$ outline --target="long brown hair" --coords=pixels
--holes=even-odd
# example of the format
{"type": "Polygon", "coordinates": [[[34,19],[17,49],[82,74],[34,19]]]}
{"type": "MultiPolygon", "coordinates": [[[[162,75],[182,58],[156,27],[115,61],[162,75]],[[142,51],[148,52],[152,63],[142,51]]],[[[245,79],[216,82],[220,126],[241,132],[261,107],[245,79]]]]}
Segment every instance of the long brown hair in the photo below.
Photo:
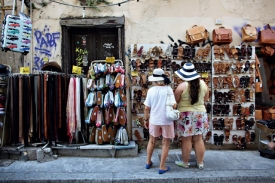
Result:
{"type": "Polygon", "coordinates": [[[191,105],[196,104],[194,103],[198,102],[200,87],[200,79],[198,78],[196,79],[195,79],[191,81],[189,81],[190,85],[190,89],[189,92],[191,99],[191,105]]]}

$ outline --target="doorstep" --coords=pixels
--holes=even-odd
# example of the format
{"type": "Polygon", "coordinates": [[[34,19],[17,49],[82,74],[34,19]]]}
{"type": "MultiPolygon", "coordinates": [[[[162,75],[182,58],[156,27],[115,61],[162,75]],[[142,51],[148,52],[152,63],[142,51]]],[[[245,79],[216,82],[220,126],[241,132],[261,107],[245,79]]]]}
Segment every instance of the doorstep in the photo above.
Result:
{"type": "MultiPolygon", "coordinates": [[[[136,141],[130,141],[128,145],[111,145],[107,144],[101,145],[91,144],[76,146],[72,147],[72,146],[61,145],[57,146],[51,146],[50,149],[52,149],[53,153],[59,156],[68,156],[89,157],[112,158],[135,157],[138,155],[138,145],[134,142],[136,141]]],[[[20,148],[9,146],[5,146],[0,149],[0,159],[9,159],[26,161],[29,160],[37,160],[37,151],[42,149],[42,147],[24,147],[20,148]]]]}
{"type": "Polygon", "coordinates": [[[134,142],[136,141],[130,141],[128,145],[116,145],[102,144],[104,145],[91,144],[75,146],[54,146],[50,147],[52,148],[54,152],[56,149],[56,154],[59,156],[66,156],[95,157],[106,157],[106,158],[110,157],[114,158],[114,157],[118,158],[125,157],[136,157],[138,154],[138,145],[134,142]]]}

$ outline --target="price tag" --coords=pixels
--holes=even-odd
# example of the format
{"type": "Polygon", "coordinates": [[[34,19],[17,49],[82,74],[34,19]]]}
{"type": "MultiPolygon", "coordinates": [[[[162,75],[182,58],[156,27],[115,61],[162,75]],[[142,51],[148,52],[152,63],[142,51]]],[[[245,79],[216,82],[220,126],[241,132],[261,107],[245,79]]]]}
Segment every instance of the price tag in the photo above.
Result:
{"type": "Polygon", "coordinates": [[[72,69],[72,73],[75,74],[79,74],[80,75],[82,71],[82,67],[75,66],[73,65],[72,69]]]}
{"type": "Polygon", "coordinates": [[[20,74],[30,74],[30,70],[29,67],[20,67],[20,74]]]}
{"type": "Polygon", "coordinates": [[[115,57],[106,57],[106,62],[109,63],[115,63],[115,57]]]}
{"type": "Polygon", "coordinates": [[[203,72],[202,74],[201,72],[201,77],[204,78],[208,78],[208,72],[203,72]]]}

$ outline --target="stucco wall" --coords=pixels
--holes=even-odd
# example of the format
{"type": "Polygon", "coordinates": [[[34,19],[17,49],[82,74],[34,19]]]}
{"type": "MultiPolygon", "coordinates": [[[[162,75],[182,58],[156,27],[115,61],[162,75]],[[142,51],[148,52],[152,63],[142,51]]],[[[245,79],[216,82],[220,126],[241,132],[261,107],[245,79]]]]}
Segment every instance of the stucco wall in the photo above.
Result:
{"type": "MultiPolygon", "coordinates": [[[[241,43],[240,30],[243,25],[247,23],[257,27],[260,30],[268,23],[275,27],[275,13],[274,9],[275,5],[275,0],[140,0],[139,2],[133,1],[117,6],[113,6],[102,8],[98,11],[90,8],[85,10],[85,17],[125,16],[125,44],[126,50],[131,44],[138,43],[148,43],[148,44],[164,42],[165,43],[171,43],[168,34],[176,40],[180,39],[185,41],[185,31],[195,25],[204,25],[211,34],[213,29],[221,25],[215,25],[215,19],[221,19],[223,23],[222,26],[233,29],[233,40],[232,45],[238,45],[241,43]]],[[[56,60],[61,66],[61,28],[59,24],[60,18],[82,18],[82,8],[64,5],[44,0],[34,0],[34,8],[31,14],[33,22],[33,41],[32,50],[25,59],[25,65],[30,65],[34,68],[39,68],[41,66],[41,62],[45,61],[56,60]],[[47,54],[41,54],[40,48],[44,48],[47,54]],[[46,3],[46,6],[43,5],[42,2],[46,3]]],[[[79,0],[67,0],[63,2],[73,5],[80,5],[79,0]]],[[[117,3],[124,0],[109,0],[110,2],[117,3]]],[[[19,8],[21,2],[17,2],[19,8]]],[[[257,41],[252,43],[256,45],[257,41]]]]}

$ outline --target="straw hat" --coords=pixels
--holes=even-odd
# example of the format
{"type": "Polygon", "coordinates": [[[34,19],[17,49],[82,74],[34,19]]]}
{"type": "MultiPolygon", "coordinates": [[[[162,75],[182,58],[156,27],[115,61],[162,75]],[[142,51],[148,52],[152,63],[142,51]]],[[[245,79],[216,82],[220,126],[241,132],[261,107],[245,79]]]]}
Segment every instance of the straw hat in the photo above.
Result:
{"type": "Polygon", "coordinates": [[[200,76],[195,69],[194,65],[191,63],[185,63],[183,67],[179,70],[175,71],[175,74],[180,78],[185,81],[189,81],[199,78],[200,76]]]}

